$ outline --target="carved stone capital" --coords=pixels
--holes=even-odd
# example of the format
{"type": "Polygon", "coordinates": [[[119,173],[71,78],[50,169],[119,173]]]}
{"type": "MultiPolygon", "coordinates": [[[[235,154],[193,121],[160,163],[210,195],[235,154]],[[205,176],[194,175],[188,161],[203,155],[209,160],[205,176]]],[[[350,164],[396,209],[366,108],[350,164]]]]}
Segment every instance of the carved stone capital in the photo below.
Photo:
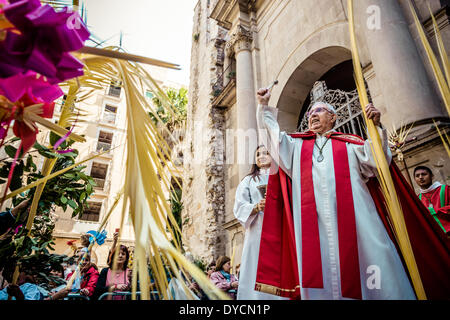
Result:
{"type": "Polygon", "coordinates": [[[242,26],[238,26],[237,31],[231,35],[231,39],[227,42],[226,46],[227,52],[232,51],[236,54],[243,50],[250,50],[253,38],[252,35],[252,31],[248,30],[242,26]]]}

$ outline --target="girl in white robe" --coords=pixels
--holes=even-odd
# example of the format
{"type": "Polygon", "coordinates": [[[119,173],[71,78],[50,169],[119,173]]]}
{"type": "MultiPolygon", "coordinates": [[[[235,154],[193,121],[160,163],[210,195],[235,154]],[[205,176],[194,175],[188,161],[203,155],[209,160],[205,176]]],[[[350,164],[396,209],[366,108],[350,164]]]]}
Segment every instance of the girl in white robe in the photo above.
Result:
{"type": "Polygon", "coordinates": [[[257,187],[267,185],[268,181],[271,159],[264,146],[259,146],[255,153],[255,163],[252,168],[251,173],[244,178],[237,187],[234,208],[234,215],[245,228],[245,236],[241,262],[237,300],[286,300],[284,298],[269,294],[260,292],[254,290],[255,285],[260,243],[261,232],[263,220],[263,213],[265,200],[261,193],[257,187]]]}

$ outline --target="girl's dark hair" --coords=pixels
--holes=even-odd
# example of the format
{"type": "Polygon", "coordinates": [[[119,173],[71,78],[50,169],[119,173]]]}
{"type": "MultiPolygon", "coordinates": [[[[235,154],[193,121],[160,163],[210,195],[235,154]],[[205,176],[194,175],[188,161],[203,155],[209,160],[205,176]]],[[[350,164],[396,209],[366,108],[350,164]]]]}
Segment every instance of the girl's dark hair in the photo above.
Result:
{"type": "Polygon", "coordinates": [[[228,257],[226,256],[220,256],[217,260],[216,264],[215,271],[221,271],[224,264],[232,260],[228,257]]]}
{"type": "Polygon", "coordinates": [[[214,267],[215,269],[216,263],[217,262],[213,261],[207,266],[207,270],[209,270],[209,269],[214,267]]]}
{"type": "Polygon", "coordinates": [[[64,268],[61,264],[57,263],[58,264],[55,264],[51,266],[51,270],[57,271],[58,272],[62,274],[64,278],[64,268]]]}
{"type": "MultiPolygon", "coordinates": [[[[126,256],[125,262],[124,262],[123,266],[123,270],[126,270],[128,266],[129,256],[129,252],[128,248],[124,245],[120,245],[119,248],[119,250],[123,250],[125,252],[126,256]]],[[[114,248],[113,248],[109,256],[107,263],[110,269],[114,268],[113,267],[115,252],[114,248]]]]}
{"type": "Polygon", "coordinates": [[[259,181],[260,172],[260,168],[257,166],[256,161],[256,154],[260,148],[265,147],[264,145],[259,145],[256,149],[254,155],[254,159],[250,172],[246,175],[251,177],[255,182],[257,177],[259,181]]]}

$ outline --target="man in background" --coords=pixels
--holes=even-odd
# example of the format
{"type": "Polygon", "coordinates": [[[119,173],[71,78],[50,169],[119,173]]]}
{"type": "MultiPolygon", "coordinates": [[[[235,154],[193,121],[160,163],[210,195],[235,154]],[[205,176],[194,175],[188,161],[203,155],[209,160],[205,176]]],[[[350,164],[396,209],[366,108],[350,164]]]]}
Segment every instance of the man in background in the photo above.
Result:
{"type": "Polygon", "coordinates": [[[437,181],[433,182],[433,178],[434,176],[430,168],[423,166],[419,166],[414,169],[414,177],[417,184],[420,188],[419,198],[423,204],[427,207],[433,217],[440,227],[446,234],[450,234],[450,186],[444,185],[437,181]]]}

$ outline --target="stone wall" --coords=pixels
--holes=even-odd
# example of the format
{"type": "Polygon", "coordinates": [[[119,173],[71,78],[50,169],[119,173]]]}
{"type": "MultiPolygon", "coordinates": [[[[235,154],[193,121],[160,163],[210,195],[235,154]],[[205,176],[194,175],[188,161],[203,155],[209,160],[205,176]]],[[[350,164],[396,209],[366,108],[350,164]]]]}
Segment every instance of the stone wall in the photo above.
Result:
{"type": "Polygon", "coordinates": [[[223,69],[223,56],[224,42],[214,21],[210,20],[208,16],[208,1],[200,0],[195,8],[193,36],[198,35],[198,39],[193,41],[191,55],[191,75],[189,93],[188,116],[184,165],[185,173],[183,181],[184,188],[183,197],[184,210],[182,214],[184,245],[194,256],[202,259],[207,263],[225,253],[226,234],[221,227],[225,216],[225,192],[223,163],[224,141],[224,111],[211,106],[212,94],[212,89],[223,69]]]}

